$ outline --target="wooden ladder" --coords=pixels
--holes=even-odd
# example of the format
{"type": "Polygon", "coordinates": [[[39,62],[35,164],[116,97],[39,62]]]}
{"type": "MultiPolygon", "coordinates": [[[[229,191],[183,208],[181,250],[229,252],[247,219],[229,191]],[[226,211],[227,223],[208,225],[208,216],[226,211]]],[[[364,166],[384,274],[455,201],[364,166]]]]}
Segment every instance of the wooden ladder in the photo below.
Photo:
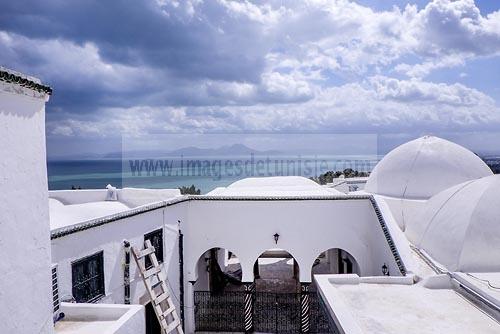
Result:
{"type": "Polygon", "coordinates": [[[135,247],[132,247],[132,253],[149,296],[156,315],[164,334],[168,334],[176,330],[178,334],[183,334],[182,326],[177,313],[176,308],[172,301],[166,282],[166,274],[162,271],[157,259],[154,248],[149,240],[145,240],[145,249],[140,250],[135,247]],[[149,257],[152,266],[149,268],[145,268],[144,261],[140,261],[144,258],[149,257]]]}

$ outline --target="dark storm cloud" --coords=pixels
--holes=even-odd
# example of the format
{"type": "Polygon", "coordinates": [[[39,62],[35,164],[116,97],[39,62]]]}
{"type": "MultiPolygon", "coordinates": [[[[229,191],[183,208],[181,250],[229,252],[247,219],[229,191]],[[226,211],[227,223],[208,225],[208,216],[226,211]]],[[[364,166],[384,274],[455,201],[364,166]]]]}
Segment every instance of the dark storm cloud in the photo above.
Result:
{"type": "Polygon", "coordinates": [[[218,4],[214,1],[204,4],[200,12],[211,13],[210,21],[202,16],[190,17],[177,9],[167,6],[161,7],[153,1],[128,1],[124,0],[110,1],[35,1],[12,1],[4,4],[0,16],[0,29],[38,39],[66,39],[81,44],[92,42],[98,46],[100,55],[106,61],[128,65],[146,65],[175,73],[181,73],[183,77],[238,81],[257,81],[263,65],[262,51],[252,46],[251,42],[256,44],[254,27],[236,24],[234,19],[221,16],[225,11],[207,8],[218,4]],[[218,28],[232,29],[230,35],[218,32],[218,28]]]}
{"type": "Polygon", "coordinates": [[[40,1],[14,1],[3,3],[0,15],[0,29],[14,35],[16,39],[26,39],[25,43],[19,42],[8,50],[2,50],[1,64],[38,76],[53,87],[55,92],[47,112],[61,108],[74,113],[92,113],[104,107],[128,107],[136,105],[201,105],[226,104],[224,97],[213,94],[202,84],[207,80],[258,83],[264,66],[264,57],[267,52],[264,41],[259,41],[260,27],[254,24],[243,24],[235,18],[225,15],[225,10],[213,0],[202,5],[194,15],[180,7],[167,4],[162,6],[152,0],[134,1],[117,0],[113,1],[40,1]],[[64,66],[48,71],[47,62],[57,62],[58,57],[68,57],[60,54],[56,48],[53,54],[41,52],[35,44],[50,41],[68,42],[83,47],[89,42],[96,46],[100,61],[113,65],[124,65],[119,82],[113,82],[108,74],[90,74],[101,71],[77,59],[69,66],[74,67],[75,75],[71,77],[62,73],[68,69],[64,66]]]}

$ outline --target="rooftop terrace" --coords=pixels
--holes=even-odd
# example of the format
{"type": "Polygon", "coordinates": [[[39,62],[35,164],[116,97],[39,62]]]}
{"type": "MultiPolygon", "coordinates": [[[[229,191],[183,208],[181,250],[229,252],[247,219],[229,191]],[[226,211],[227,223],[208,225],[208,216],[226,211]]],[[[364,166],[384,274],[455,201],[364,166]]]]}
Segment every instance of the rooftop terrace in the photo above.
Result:
{"type": "Polygon", "coordinates": [[[452,289],[448,275],[433,276],[415,284],[405,282],[403,278],[373,278],[367,277],[361,278],[356,275],[340,276],[342,275],[321,275],[315,277],[322,295],[327,303],[331,313],[344,332],[350,334],[373,333],[418,333],[422,334],[431,333],[474,333],[491,334],[500,332],[500,324],[476,306],[470,301],[452,289]]]}

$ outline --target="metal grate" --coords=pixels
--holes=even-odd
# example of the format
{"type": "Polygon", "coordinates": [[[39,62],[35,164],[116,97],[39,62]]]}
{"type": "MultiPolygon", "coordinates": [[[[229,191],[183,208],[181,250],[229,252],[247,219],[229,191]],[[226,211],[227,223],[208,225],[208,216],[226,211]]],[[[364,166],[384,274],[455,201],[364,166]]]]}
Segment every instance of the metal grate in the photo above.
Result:
{"type": "Polygon", "coordinates": [[[301,305],[300,301],[301,295],[300,293],[283,293],[261,292],[256,292],[254,308],[254,327],[256,332],[277,333],[300,333],[301,323],[301,305]]]}
{"type": "Polygon", "coordinates": [[[60,304],[58,288],[58,281],[57,264],[52,265],[51,274],[52,289],[53,301],[53,312],[54,316],[57,316],[60,308],[60,304]]]}
{"type": "Polygon", "coordinates": [[[225,292],[221,294],[216,294],[206,291],[196,291],[194,294],[194,307],[196,331],[235,332],[244,332],[244,318],[245,292],[225,292]]]}
{"type": "Polygon", "coordinates": [[[339,332],[333,320],[326,309],[323,301],[317,292],[310,292],[310,333],[327,333],[338,334],[339,332]]]}
{"type": "Polygon", "coordinates": [[[72,292],[76,302],[94,302],[101,298],[105,293],[104,284],[103,251],[76,261],[72,263],[72,292]]]}
{"type": "MultiPolygon", "coordinates": [[[[195,309],[195,323],[196,331],[213,332],[245,332],[244,324],[245,292],[226,292],[217,294],[206,291],[195,291],[194,295],[195,309]]],[[[254,292],[253,327],[255,332],[274,333],[301,333],[301,293],[254,292]]],[[[329,316],[317,293],[309,292],[310,308],[310,325],[309,333],[324,334],[330,333],[335,334],[339,333],[329,316]]]]}

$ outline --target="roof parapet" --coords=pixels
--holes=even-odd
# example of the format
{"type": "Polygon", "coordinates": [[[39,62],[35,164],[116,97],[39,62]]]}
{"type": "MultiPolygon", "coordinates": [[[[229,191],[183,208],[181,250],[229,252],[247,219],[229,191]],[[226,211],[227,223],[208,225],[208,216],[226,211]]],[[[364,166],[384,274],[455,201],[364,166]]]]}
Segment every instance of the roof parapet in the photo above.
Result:
{"type": "Polygon", "coordinates": [[[21,74],[21,73],[10,70],[0,66],[0,81],[8,83],[12,83],[20,86],[26,88],[33,90],[40,93],[44,93],[51,96],[53,91],[51,87],[42,84],[38,79],[21,74]]]}

